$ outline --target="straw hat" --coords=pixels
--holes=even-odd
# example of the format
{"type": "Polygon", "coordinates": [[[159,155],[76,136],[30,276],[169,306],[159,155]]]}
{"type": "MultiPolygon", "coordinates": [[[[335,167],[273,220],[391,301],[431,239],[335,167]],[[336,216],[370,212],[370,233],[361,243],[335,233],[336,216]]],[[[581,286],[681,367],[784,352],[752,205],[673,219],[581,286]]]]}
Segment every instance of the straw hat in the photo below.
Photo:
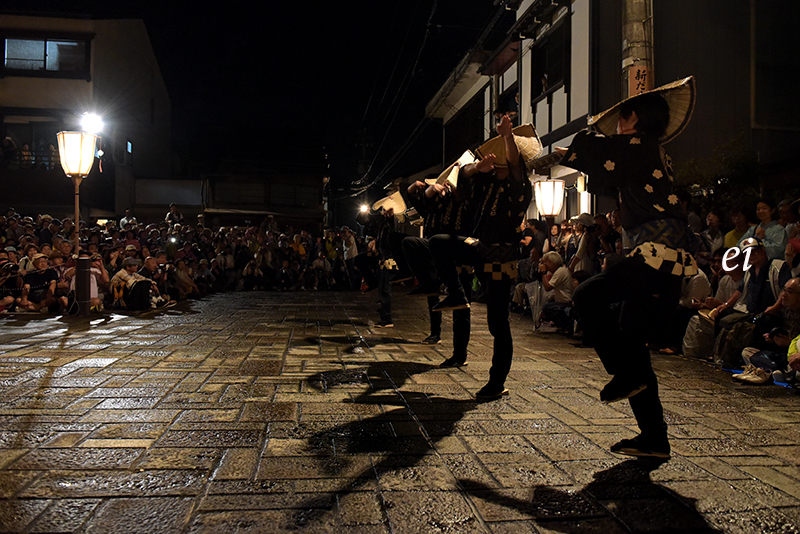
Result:
{"type": "Polygon", "coordinates": [[[478,160],[471,150],[466,150],[459,159],[446,168],[436,179],[426,179],[425,182],[428,185],[432,185],[436,183],[442,184],[449,181],[454,187],[457,186],[459,167],[474,163],[478,160]]]}
{"type": "MultiPolygon", "coordinates": [[[[542,153],[543,149],[541,142],[532,124],[525,124],[512,129],[512,133],[519,152],[526,164],[526,166],[542,153]]],[[[474,152],[481,160],[489,154],[493,154],[497,157],[494,162],[494,167],[503,167],[507,166],[507,161],[505,151],[505,143],[502,136],[496,136],[483,144],[474,152]]]]}
{"type": "Polygon", "coordinates": [[[619,118],[619,110],[622,103],[642,95],[650,93],[657,93],[664,97],[669,106],[670,118],[664,135],[658,139],[661,144],[665,144],[677,137],[688,123],[691,118],[696,99],[695,80],[693,76],[685,78],[636,95],[623,100],[607,110],[588,118],[588,124],[593,125],[596,130],[604,135],[608,136],[616,134],[616,130],[619,118]]]}
{"type": "Polygon", "coordinates": [[[396,191],[390,195],[375,202],[372,207],[376,212],[382,208],[385,212],[392,208],[394,210],[394,214],[402,223],[403,219],[403,215],[407,208],[406,204],[400,192],[396,191]]]}

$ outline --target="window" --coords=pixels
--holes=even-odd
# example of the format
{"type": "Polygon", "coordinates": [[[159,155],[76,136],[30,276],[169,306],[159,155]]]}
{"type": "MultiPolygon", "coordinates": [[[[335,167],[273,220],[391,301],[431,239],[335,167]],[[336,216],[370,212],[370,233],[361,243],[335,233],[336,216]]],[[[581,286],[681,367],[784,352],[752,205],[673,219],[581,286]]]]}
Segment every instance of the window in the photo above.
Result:
{"type": "Polygon", "coordinates": [[[534,100],[564,82],[569,73],[569,58],[570,42],[568,18],[566,20],[562,19],[547,35],[539,39],[532,50],[532,68],[531,95],[534,100]]]}
{"type": "Polygon", "coordinates": [[[27,35],[18,36],[4,36],[4,54],[3,75],[66,78],[84,78],[89,79],[89,54],[91,37],[66,37],[27,35]]]}

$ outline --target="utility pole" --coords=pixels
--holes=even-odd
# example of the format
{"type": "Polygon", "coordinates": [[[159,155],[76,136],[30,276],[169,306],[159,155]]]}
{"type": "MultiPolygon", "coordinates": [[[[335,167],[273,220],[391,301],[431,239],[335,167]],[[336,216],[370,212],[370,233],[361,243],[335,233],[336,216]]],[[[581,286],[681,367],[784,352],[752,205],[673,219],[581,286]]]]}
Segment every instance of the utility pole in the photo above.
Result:
{"type": "Polygon", "coordinates": [[[623,0],[623,58],[622,65],[623,97],[633,96],[654,87],[653,36],[652,0],[623,0]]]}

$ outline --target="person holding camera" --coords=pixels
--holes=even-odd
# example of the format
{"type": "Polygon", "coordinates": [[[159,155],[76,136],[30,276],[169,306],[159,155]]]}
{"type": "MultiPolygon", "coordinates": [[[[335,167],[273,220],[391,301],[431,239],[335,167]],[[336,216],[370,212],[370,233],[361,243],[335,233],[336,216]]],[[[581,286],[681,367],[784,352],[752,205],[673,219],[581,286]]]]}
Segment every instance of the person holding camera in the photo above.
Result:
{"type": "Polygon", "coordinates": [[[22,290],[23,280],[19,270],[19,266],[8,258],[5,251],[0,251],[0,254],[4,254],[6,257],[0,259],[0,307],[2,307],[2,312],[9,311],[13,311],[16,307],[17,296],[21,294],[22,290]]]}

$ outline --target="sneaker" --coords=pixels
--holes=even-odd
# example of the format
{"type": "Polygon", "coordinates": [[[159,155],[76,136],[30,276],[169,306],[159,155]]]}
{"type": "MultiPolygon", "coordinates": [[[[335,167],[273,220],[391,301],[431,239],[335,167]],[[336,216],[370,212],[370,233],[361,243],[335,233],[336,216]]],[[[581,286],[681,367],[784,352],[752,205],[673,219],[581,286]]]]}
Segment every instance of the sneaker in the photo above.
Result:
{"type": "Polygon", "coordinates": [[[428,345],[432,345],[439,344],[441,341],[440,337],[441,336],[432,334],[426,338],[422,341],[422,343],[428,345]]]}
{"type": "Polygon", "coordinates": [[[756,371],[757,367],[751,364],[747,364],[741,373],[734,374],[732,377],[735,380],[745,381],[745,379],[756,371]]]}
{"type": "Polygon", "coordinates": [[[773,371],[772,376],[774,382],[779,382],[785,384],[793,384],[797,382],[797,372],[792,369],[788,368],[782,371],[780,370],[773,371]]]}
{"type": "Polygon", "coordinates": [[[438,304],[433,307],[430,311],[438,312],[451,311],[465,309],[469,309],[470,306],[465,297],[449,295],[438,304]]]}
{"type": "Polygon", "coordinates": [[[381,321],[377,323],[374,326],[378,328],[390,328],[394,327],[393,323],[389,321],[381,321]]]}
{"type": "Polygon", "coordinates": [[[600,393],[600,400],[605,403],[612,403],[632,397],[647,388],[646,384],[638,384],[622,379],[615,375],[608,384],[603,389],[600,393]]]}
{"type": "Polygon", "coordinates": [[[466,356],[461,356],[457,357],[453,356],[444,361],[438,366],[441,368],[453,368],[462,367],[467,365],[466,356]]]}
{"type": "Polygon", "coordinates": [[[772,371],[760,368],[756,368],[753,372],[741,379],[744,383],[759,385],[766,384],[772,380],[772,371]]]}
{"type": "Polygon", "coordinates": [[[439,296],[439,286],[429,285],[425,285],[421,284],[406,294],[409,296],[439,296]]]}
{"type": "Polygon", "coordinates": [[[482,402],[494,400],[509,394],[509,390],[501,386],[496,386],[489,384],[487,384],[476,393],[476,401],[482,402]]]}
{"type": "Polygon", "coordinates": [[[631,439],[624,439],[611,446],[610,451],[614,453],[637,457],[649,457],[666,459],[670,458],[670,447],[667,439],[659,440],[647,440],[640,435],[631,439]]]}

